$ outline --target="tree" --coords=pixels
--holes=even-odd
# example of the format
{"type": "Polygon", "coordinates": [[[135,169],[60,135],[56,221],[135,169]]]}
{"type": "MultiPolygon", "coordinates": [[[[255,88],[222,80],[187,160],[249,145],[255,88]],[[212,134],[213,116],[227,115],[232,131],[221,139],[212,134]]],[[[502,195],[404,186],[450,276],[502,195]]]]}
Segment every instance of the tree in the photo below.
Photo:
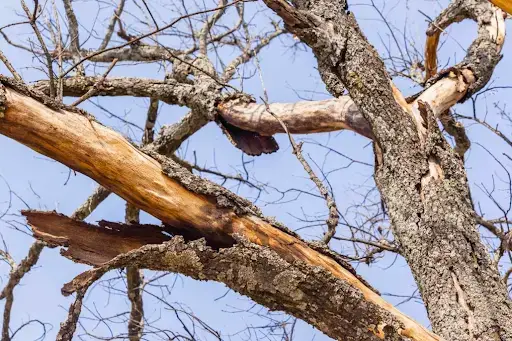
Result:
{"type": "MultiPolygon", "coordinates": [[[[75,333],[86,291],[110,270],[126,268],[127,294],[132,304],[126,338],[137,340],[145,337],[141,269],[179,273],[196,279],[218,281],[269,309],[283,311],[310,324],[332,338],[347,340],[512,340],[512,307],[507,288],[510,270],[501,275],[499,266],[509,257],[511,180],[505,163],[512,160],[507,152],[498,158],[484,145],[504,172],[505,198],[494,193],[502,188],[482,189],[498,209],[499,218],[485,219],[468,182],[464,161],[471,144],[463,125],[457,120],[473,120],[511,146],[509,133],[477,115],[479,97],[498,88],[489,85],[495,69],[502,58],[508,3],[483,0],[453,0],[427,27],[424,59],[403,31],[404,45],[378,5],[369,2],[388,29],[393,45],[387,46],[387,59],[380,56],[363,33],[346,1],[262,0],[273,13],[269,32],[254,34],[248,12],[260,20],[266,17],[253,9],[249,0],[187,6],[177,0],[167,7],[174,17],[162,19],[152,3],[134,1],[144,19],[129,21],[125,1],[119,1],[99,40],[96,29],[89,34],[100,42],[92,51],[84,48],[85,39],[72,1],[27,4],[21,0],[25,18],[15,25],[30,25],[33,40],[28,45],[16,42],[2,29],[5,41],[38,59],[48,77],[29,86],[3,53],[0,57],[14,78],[1,77],[0,133],[96,181],[100,186],[70,217],[51,211],[22,210],[36,240],[19,266],[7,252],[3,252],[12,269],[1,298],[5,299],[3,340],[9,340],[16,334],[9,331],[14,288],[37,261],[43,247],[64,247],[62,255],[76,262],[94,266],[63,286],[63,295],[76,294],[66,321],[61,324],[57,340],[70,340],[75,333]],[[327,218],[304,216],[307,224],[319,224],[326,229],[319,241],[311,241],[264,214],[253,203],[221,186],[230,180],[260,191],[272,186],[255,182],[247,176],[225,174],[178,156],[177,151],[185,141],[213,120],[233,145],[251,157],[276,152],[279,147],[273,135],[285,132],[294,154],[327,207],[327,218]],[[382,203],[372,188],[357,211],[370,217],[366,222],[348,221],[337,203],[327,174],[303,154],[303,142],[297,143],[292,134],[331,132],[348,128],[372,142],[374,157],[374,178],[382,203]],[[242,90],[245,78],[251,78],[244,68],[251,61],[255,80],[265,76],[257,55],[280,37],[294,35],[293,49],[309,48],[315,56],[320,76],[332,98],[321,101],[271,104],[265,85],[259,100],[242,90]],[[431,332],[391,305],[356,272],[349,262],[373,262],[383,252],[395,253],[406,259],[430,318],[431,332]],[[150,99],[140,146],[100,122],[81,107],[85,101],[102,96],[130,96],[150,99]],[[463,60],[440,70],[437,56],[442,34],[451,24],[472,18],[478,25],[478,35],[470,45],[463,60]],[[113,192],[126,201],[125,224],[103,221],[96,225],[82,221],[113,192]],[[159,62],[166,74],[163,80],[111,76],[114,70],[126,71],[122,63],[159,62]],[[160,102],[190,109],[177,123],[163,127],[155,139],[154,130],[160,102]],[[419,92],[406,98],[394,83],[400,77],[422,86],[419,92]],[[451,108],[466,101],[472,101],[474,115],[464,115],[451,108]],[[161,225],[140,224],[140,209],[161,221],[161,225]],[[355,256],[337,252],[331,247],[354,244],[355,256]],[[194,171],[224,179],[220,184],[195,175],[194,171]],[[224,62],[230,49],[239,54],[224,62]],[[96,72],[97,65],[107,65],[105,72],[96,72]],[[62,103],[70,97],[77,98],[71,104],[62,103]],[[67,18],[64,37],[62,17],[67,18]],[[120,42],[112,40],[116,31],[120,42]]],[[[336,153],[335,147],[312,141],[313,146],[336,153]]],[[[510,123],[510,116],[496,104],[502,118],[510,123]]],[[[97,110],[107,110],[97,103],[97,110]]]]}

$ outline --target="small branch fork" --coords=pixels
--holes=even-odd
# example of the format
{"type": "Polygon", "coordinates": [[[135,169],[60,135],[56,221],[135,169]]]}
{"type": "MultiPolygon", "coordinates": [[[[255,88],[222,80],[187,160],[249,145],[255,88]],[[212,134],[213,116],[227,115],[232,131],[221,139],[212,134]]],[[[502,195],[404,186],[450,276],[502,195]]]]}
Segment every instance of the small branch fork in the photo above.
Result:
{"type": "Polygon", "coordinates": [[[90,88],[84,95],[77,100],[70,105],[72,106],[77,106],[92,97],[99,91],[100,91],[102,85],[108,75],[112,70],[117,63],[119,59],[114,59],[108,68],[105,72],[98,80],[95,85],[90,88]]]}
{"type": "Polygon", "coordinates": [[[325,199],[329,212],[329,217],[326,221],[328,229],[323,238],[323,243],[328,244],[335,234],[339,221],[339,215],[335,200],[321,180],[316,175],[302,154],[302,147],[303,143],[301,142],[297,144],[284,123],[271,111],[267,101],[264,101],[267,108],[267,112],[273,116],[281,124],[287,135],[291,144],[293,151],[293,153],[297,158],[312,181],[313,181],[320,193],[325,199]]]}
{"type": "Polygon", "coordinates": [[[323,183],[314,172],[302,154],[302,143],[296,144],[295,140],[282,120],[272,112],[268,103],[268,94],[263,82],[262,73],[257,56],[255,60],[259,73],[260,78],[263,88],[264,98],[262,98],[267,112],[275,118],[280,124],[287,135],[293,149],[293,153],[297,158],[310,178],[313,182],[325,200],[329,211],[329,217],[326,222],[328,228],[322,240],[327,246],[336,232],[336,228],[339,222],[339,216],[336,203],[333,197],[323,183]]]}

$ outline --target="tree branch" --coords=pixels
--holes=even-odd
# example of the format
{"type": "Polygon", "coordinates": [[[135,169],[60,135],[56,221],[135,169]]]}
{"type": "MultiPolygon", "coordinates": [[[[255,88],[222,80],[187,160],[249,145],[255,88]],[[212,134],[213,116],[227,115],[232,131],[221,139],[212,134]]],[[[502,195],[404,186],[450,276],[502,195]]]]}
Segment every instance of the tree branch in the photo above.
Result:
{"type": "Polygon", "coordinates": [[[95,190],[80,207],[75,210],[71,217],[77,220],[83,220],[87,217],[109,196],[111,192],[102,186],[100,184],[95,190]]]}
{"type": "MultiPolygon", "coordinates": [[[[193,100],[194,96],[197,96],[197,90],[192,85],[178,82],[172,79],[165,81],[137,78],[129,78],[125,77],[119,78],[104,78],[101,76],[91,76],[87,77],[74,77],[63,79],[64,96],[71,97],[81,97],[97,86],[94,96],[127,96],[156,98],[166,103],[188,106],[193,100]]],[[[34,84],[34,89],[48,94],[48,81],[40,81],[34,84]]]]}
{"type": "Polygon", "coordinates": [[[8,282],[0,294],[0,300],[4,299],[6,300],[3,314],[2,337],[2,341],[10,341],[11,339],[9,328],[12,308],[14,300],[14,290],[24,276],[29,272],[39,259],[40,254],[45,245],[45,243],[41,241],[35,241],[30,248],[27,257],[18,265],[13,266],[10,273],[8,282]]]}
{"type": "MultiPolygon", "coordinates": [[[[388,338],[396,340],[440,340],[424,330],[419,334],[405,328],[403,322],[391,314],[389,309],[395,310],[389,305],[384,308],[373,303],[368,294],[355,288],[351,284],[336,277],[323,269],[298,261],[287,260],[274,251],[250,242],[240,237],[235,246],[215,250],[205,244],[204,240],[186,242],[179,235],[159,245],[146,245],[119,255],[111,260],[83,273],[63,287],[62,291],[66,296],[89,286],[108,271],[127,266],[133,266],[154,270],[177,272],[201,280],[211,280],[223,282],[232,289],[272,309],[283,310],[312,324],[331,337],[346,340],[378,340],[388,338]]],[[[88,240],[84,248],[100,243],[105,247],[112,232],[103,228],[81,224],[75,228],[72,221],[65,217],[47,213],[25,212],[30,221],[37,219],[37,224],[44,227],[47,236],[54,232],[61,233],[54,229],[56,220],[67,220],[70,234],[78,233],[86,235],[94,234],[95,240],[88,240]]],[[[67,245],[71,241],[61,240],[60,245],[67,245]]],[[[116,230],[121,231],[131,226],[125,225],[116,230]]]]}
{"type": "MultiPolygon", "coordinates": [[[[120,18],[124,8],[125,2],[125,0],[120,0],[118,6],[114,12],[111,18],[108,26],[106,32],[105,36],[101,44],[98,49],[98,50],[102,50],[106,49],[109,43],[115,28],[116,22],[121,19],[120,18]]],[[[80,51],[75,51],[78,52],[80,51]]]]}
{"type": "MultiPolygon", "coordinates": [[[[375,306],[376,310],[393,316],[401,324],[400,328],[384,328],[381,332],[389,334],[398,339],[406,337],[415,340],[436,340],[437,338],[386,302],[350,271],[348,265],[343,266],[330,256],[312,248],[292,233],[287,232],[274,222],[262,216],[257,208],[223,188],[194,176],[170,160],[154,154],[151,157],[141,152],[117,133],[97,123],[89,116],[77,113],[76,109],[64,107],[18,84],[3,80],[6,96],[4,116],[1,120],[0,133],[12,138],[43,154],[56,160],[92,178],[121,197],[171,226],[176,230],[205,237],[209,241],[228,246],[239,236],[253,243],[268,247],[289,263],[299,261],[314,267],[320,267],[338,279],[336,283],[344,283],[360,293],[364,299],[361,304],[375,306]],[[46,106],[30,96],[45,100],[46,106]],[[182,209],[185,202],[188,209],[182,209]]],[[[348,325],[342,324],[343,328],[350,328],[336,336],[346,339],[353,335],[366,335],[369,340],[377,338],[369,330],[379,333],[379,326],[390,323],[377,317],[378,323],[364,326],[357,334],[353,331],[353,318],[348,325]]],[[[96,257],[100,263],[112,257],[96,257]]],[[[72,238],[84,238],[80,233],[73,233],[72,238]]],[[[343,303],[337,302],[336,309],[343,307],[343,303]]],[[[103,245],[115,246],[116,242],[103,245]]],[[[341,300],[349,297],[342,294],[341,300]]],[[[64,229],[63,236],[70,231],[64,229]]],[[[56,238],[55,242],[65,240],[56,238]]],[[[69,241],[70,249],[73,243],[69,241]]]]}
{"type": "Polygon", "coordinates": [[[68,20],[68,26],[70,38],[71,51],[72,51],[74,63],[77,63],[77,76],[84,76],[85,74],[84,66],[78,63],[80,59],[80,42],[79,35],[78,22],[76,16],[72,7],[71,0],[63,0],[66,16],[68,20]]]}

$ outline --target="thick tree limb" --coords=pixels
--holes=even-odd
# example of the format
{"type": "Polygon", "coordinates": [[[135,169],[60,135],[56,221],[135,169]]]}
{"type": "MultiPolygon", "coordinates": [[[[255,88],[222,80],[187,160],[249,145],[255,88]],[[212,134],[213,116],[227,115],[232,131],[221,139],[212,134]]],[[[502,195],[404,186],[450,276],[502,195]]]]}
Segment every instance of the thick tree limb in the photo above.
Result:
{"type": "MultiPolygon", "coordinates": [[[[334,131],[344,129],[348,129],[368,138],[374,139],[370,125],[349,96],[342,96],[338,98],[320,101],[305,101],[294,103],[277,103],[269,104],[270,110],[284,123],[291,133],[303,134],[334,131]]],[[[278,133],[284,133],[282,126],[266,109],[265,105],[253,103],[246,104],[228,103],[219,104],[220,115],[229,123],[243,129],[257,132],[262,135],[272,135],[278,133]]],[[[419,101],[423,101],[429,104],[437,117],[454,105],[465,96],[468,86],[454,75],[450,75],[425,90],[411,105],[403,102],[404,110],[413,111],[419,101]]]]}
{"type": "MultiPolygon", "coordinates": [[[[302,134],[336,131],[342,129],[348,129],[373,140],[371,129],[367,121],[349,96],[341,96],[340,98],[318,101],[305,101],[294,103],[277,103],[269,104],[271,110],[288,128],[291,133],[302,134]]],[[[96,95],[103,96],[130,96],[155,98],[171,104],[189,104],[194,100],[193,96],[177,97],[177,93],[182,93],[181,88],[176,86],[173,80],[168,82],[148,79],[112,78],[107,78],[96,95]]],[[[229,124],[247,131],[256,132],[264,136],[271,136],[277,133],[284,133],[281,125],[266,109],[264,104],[246,103],[237,100],[224,102],[218,105],[218,110],[223,119],[229,124]]],[[[455,75],[449,75],[424,91],[412,105],[405,104],[408,108],[415,107],[418,99],[428,103],[438,116],[450,108],[465,96],[468,86],[455,75]]],[[[171,126],[164,128],[160,134],[160,138],[156,141],[158,150],[167,155],[178,147],[184,139],[201,127],[208,123],[208,119],[202,115],[195,115],[189,112],[181,121],[171,126]]],[[[64,81],[64,96],[80,97],[87,93],[100,79],[99,77],[85,77],[83,78],[69,78],[64,81]]],[[[42,81],[33,86],[38,90],[48,92],[48,82],[42,81]]],[[[193,87],[187,84],[183,84],[183,92],[192,91],[193,87]]]]}
{"type": "MultiPolygon", "coordinates": [[[[127,96],[156,98],[168,104],[185,105],[190,105],[192,96],[197,95],[196,90],[192,85],[178,82],[174,80],[165,81],[136,78],[107,78],[102,80],[101,76],[96,77],[71,77],[63,80],[63,96],[75,97],[79,97],[83,96],[89,92],[91,88],[98,87],[93,96],[127,96]]],[[[46,93],[48,89],[48,81],[42,81],[34,85],[35,89],[46,93]]]]}
{"type": "MultiPolygon", "coordinates": [[[[401,329],[390,328],[381,330],[389,337],[396,339],[433,340],[437,338],[386,302],[353,274],[329,256],[314,250],[294,235],[277,228],[275,224],[261,216],[256,208],[222,188],[193,176],[169,160],[164,160],[164,174],[160,163],[137,149],[120,135],[94,121],[91,117],[59,108],[43,96],[32,93],[22,87],[5,82],[6,99],[4,116],[0,121],[0,133],[12,138],[47,156],[52,158],[92,178],[126,200],[175,228],[205,236],[210,240],[229,242],[238,235],[252,243],[268,247],[288,262],[300,261],[310,266],[319,267],[330,273],[340,281],[353,287],[363,295],[364,301],[386,311],[402,324],[401,329]],[[53,109],[30,97],[40,97],[53,109]]],[[[366,335],[367,339],[377,338],[368,329],[378,333],[377,326],[388,323],[384,319],[372,326],[365,326],[365,331],[341,333],[335,337],[346,339],[353,335],[366,335]]]]}
{"type": "MultiPolygon", "coordinates": [[[[300,134],[334,131],[344,129],[349,129],[369,138],[372,138],[372,133],[369,125],[365,118],[360,114],[356,106],[348,95],[339,98],[320,101],[306,101],[294,103],[275,103],[269,104],[270,111],[276,115],[286,126],[291,133],[300,134]]],[[[258,132],[263,135],[269,136],[279,133],[284,133],[283,127],[268,111],[264,104],[251,103],[245,104],[233,103],[227,103],[219,105],[220,113],[227,122],[242,129],[258,132]]]]}
{"type": "MultiPolygon", "coordinates": [[[[237,291],[272,309],[284,310],[312,324],[333,338],[347,340],[378,340],[385,337],[395,340],[408,340],[406,332],[402,330],[402,337],[393,332],[402,328],[402,324],[384,309],[368,301],[365,293],[353,287],[350,282],[343,281],[323,269],[309,265],[297,260],[285,260],[274,251],[242,239],[233,247],[215,250],[205,245],[204,241],[185,242],[182,237],[175,237],[159,245],[147,245],[119,255],[111,260],[80,275],[61,289],[65,295],[80,292],[109,270],[127,266],[182,273],[195,279],[220,281],[237,291]]],[[[62,231],[54,225],[67,225],[70,235],[78,233],[94,237],[90,239],[84,238],[85,244],[80,245],[85,249],[101,244],[103,248],[108,248],[111,235],[119,234],[117,240],[123,244],[122,231],[133,228],[129,225],[124,225],[112,232],[101,226],[86,225],[57,214],[30,211],[23,214],[27,216],[29,222],[45,231],[44,239],[51,241],[57,240],[52,234],[60,235],[62,231]]],[[[63,239],[57,242],[62,245],[75,244],[71,240],[63,239]]],[[[86,252],[80,251],[67,256],[79,254],[87,256],[86,252]]],[[[106,227],[113,223],[104,222],[106,227]]],[[[429,340],[438,340],[432,336],[429,340]]]]}
{"type": "MultiPolygon", "coordinates": [[[[375,138],[376,162],[375,179],[391,218],[393,233],[414,275],[426,306],[434,331],[447,339],[456,341],[501,339],[508,340],[512,338],[512,307],[499,273],[493,264],[477,230],[464,166],[439,131],[435,117],[439,115],[425,102],[419,101],[410,108],[391,86],[383,61],[361,31],[353,15],[346,10],[346,1],[332,0],[293,0],[293,5],[284,0],[265,0],[263,1],[285,21],[285,28],[311,47],[320,64],[325,64],[345,87],[363,115],[369,123],[375,138]]],[[[479,21],[479,36],[469,48],[467,56],[460,65],[440,73],[430,81],[427,87],[449,76],[460,86],[460,93],[470,96],[487,83],[499,59],[504,36],[503,16],[486,0],[454,1],[466,9],[478,9],[471,15],[479,21]]]]}
{"type": "Polygon", "coordinates": [[[469,47],[466,55],[463,61],[451,68],[457,70],[470,69],[473,73],[476,81],[470,87],[469,93],[466,97],[470,96],[481,89],[489,80],[493,72],[495,67],[501,58],[501,51],[505,38],[505,29],[504,14],[501,10],[494,7],[490,2],[483,0],[455,0],[430,24],[427,33],[427,38],[425,54],[426,80],[428,80],[437,73],[437,51],[440,35],[447,27],[454,23],[460,22],[466,19],[472,19],[478,23],[478,36],[469,47]]]}

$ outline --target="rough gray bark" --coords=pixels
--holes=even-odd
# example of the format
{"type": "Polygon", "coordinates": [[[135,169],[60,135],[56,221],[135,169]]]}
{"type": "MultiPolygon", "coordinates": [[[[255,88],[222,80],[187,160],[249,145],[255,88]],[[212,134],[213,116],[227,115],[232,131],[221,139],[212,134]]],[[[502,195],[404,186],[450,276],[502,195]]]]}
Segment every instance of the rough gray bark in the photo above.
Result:
{"type": "MultiPolygon", "coordinates": [[[[229,99],[239,103],[235,99],[246,98],[244,94],[226,95],[222,93],[223,86],[216,80],[215,71],[210,61],[201,57],[197,57],[192,64],[179,64],[187,67],[180,71],[174,70],[173,76],[162,81],[150,79],[132,78],[112,78],[104,79],[96,77],[71,77],[63,80],[63,96],[80,97],[88,93],[90,89],[95,88],[95,96],[122,96],[147,97],[159,100],[169,104],[185,106],[191,109],[179,122],[169,126],[164,126],[158,137],[152,144],[153,148],[163,155],[171,156],[184,141],[211,121],[216,121],[224,133],[233,145],[250,155],[257,155],[275,152],[279,147],[272,136],[262,136],[258,133],[232,126],[218,115],[218,104],[229,99]],[[186,78],[190,74],[195,75],[195,80],[191,81],[186,78]]],[[[41,81],[34,84],[33,89],[48,94],[50,83],[46,81],[41,81]]]]}
{"type": "MultiPolygon", "coordinates": [[[[121,96],[144,97],[156,97],[165,103],[186,106],[191,104],[195,96],[201,95],[201,91],[206,89],[196,89],[192,85],[178,82],[173,79],[164,81],[136,78],[107,78],[102,83],[95,96],[121,96]]],[[[63,79],[63,96],[76,97],[80,97],[85,94],[98,83],[101,77],[71,77],[63,79]]],[[[43,81],[35,84],[34,89],[48,93],[48,81],[43,81]]]]}
{"type": "MultiPolygon", "coordinates": [[[[375,178],[390,215],[394,234],[413,273],[425,302],[434,332],[449,340],[512,340],[512,306],[505,287],[478,234],[463,163],[442,137],[430,109],[425,105],[421,108],[426,136],[419,131],[412,117],[395,100],[383,62],[361,32],[353,16],[345,11],[343,2],[331,0],[311,1],[295,0],[293,6],[282,0],[265,0],[266,4],[285,20],[286,28],[311,47],[318,60],[345,85],[356,105],[370,124],[376,141],[377,164],[375,178]]],[[[493,49],[492,51],[471,48],[467,58],[457,71],[462,74],[469,69],[475,78],[463,78],[470,88],[468,94],[484,85],[497,62],[495,54],[500,51],[500,45],[489,36],[481,35],[474,44],[493,49]]],[[[487,16],[491,10],[491,5],[484,0],[471,2],[487,16]]]]}
{"type": "Polygon", "coordinates": [[[142,338],[144,323],[144,315],[142,294],[143,292],[142,288],[143,284],[143,272],[136,267],[128,266],[126,270],[128,297],[131,302],[131,306],[130,319],[128,325],[128,336],[130,341],[138,341],[142,338]]]}
{"type": "MultiPolygon", "coordinates": [[[[109,270],[127,266],[180,273],[199,280],[212,280],[221,282],[238,292],[273,310],[283,310],[306,321],[333,338],[347,340],[381,340],[384,336],[388,340],[408,340],[406,328],[387,311],[367,301],[363,293],[345,282],[338,279],[319,267],[313,267],[299,261],[285,260],[273,251],[241,239],[232,247],[215,250],[207,246],[203,239],[186,243],[181,235],[161,244],[155,245],[147,245],[116,257],[110,261],[80,275],[61,289],[65,295],[80,292],[109,270]]],[[[89,225],[88,227],[96,230],[95,234],[113,234],[109,231],[89,225]]],[[[62,245],[68,243],[63,239],[52,241],[62,245]]],[[[26,213],[37,217],[36,211],[26,213]]],[[[67,219],[54,215],[52,219],[67,219]]]]}
{"type": "MultiPolygon", "coordinates": [[[[203,240],[185,243],[181,237],[177,237],[161,245],[148,246],[128,254],[122,255],[111,262],[115,268],[128,264],[151,269],[178,272],[199,280],[213,280],[222,282],[238,292],[250,297],[255,301],[273,310],[284,310],[310,323],[331,337],[348,341],[381,340],[378,332],[388,335],[388,340],[408,340],[394,332],[404,328],[401,324],[388,317],[384,317],[386,311],[366,303],[361,292],[352,288],[319,268],[309,267],[299,262],[289,263],[269,249],[241,241],[236,246],[216,251],[206,246],[203,240]],[[374,330],[368,330],[366,326],[373,326],[374,330]],[[383,324],[385,330],[379,330],[383,324]]],[[[78,278],[78,283],[91,274],[95,274],[95,269],[78,278]]],[[[73,291],[73,286],[77,284],[75,279],[73,285],[64,287],[66,291],[73,291]]],[[[98,272],[105,270],[100,268],[98,272]]]]}

